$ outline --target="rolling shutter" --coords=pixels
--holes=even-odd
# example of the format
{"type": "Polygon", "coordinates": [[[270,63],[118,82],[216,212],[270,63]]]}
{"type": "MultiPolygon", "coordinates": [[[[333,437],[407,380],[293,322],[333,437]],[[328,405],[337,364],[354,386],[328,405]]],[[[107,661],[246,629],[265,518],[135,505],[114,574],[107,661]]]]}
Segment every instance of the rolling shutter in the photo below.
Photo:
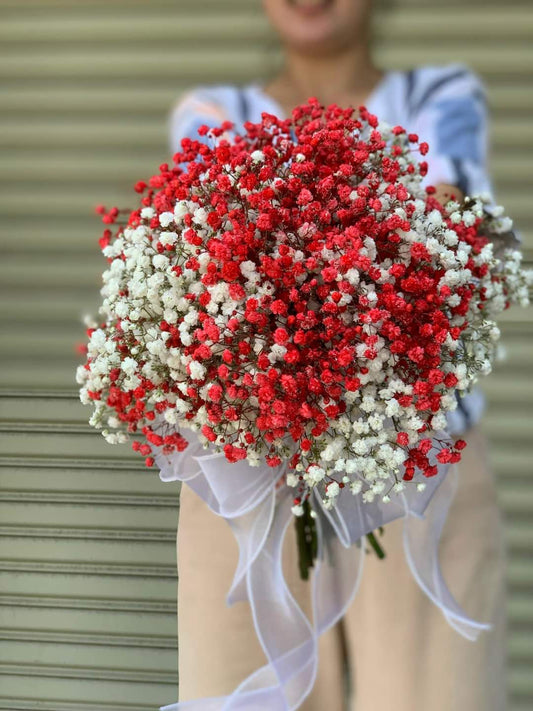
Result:
{"type": "MultiPolygon", "coordinates": [[[[97,310],[103,261],[96,244],[102,226],[92,210],[95,204],[134,206],[133,182],[157,171],[158,164],[170,159],[166,131],[167,112],[183,91],[200,82],[246,82],[263,76],[276,66],[279,54],[255,0],[0,0],[1,265],[0,424],[0,581],[0,709],[67,711],[145,711],[175,700],[177,679],[175,539],[179,490],[143,468],[127,448],[111,447],[86,424],[90,410],[79,405],[74,379],[76,342],[84,340],[81,315],[97,310]]],[[[466,62],[481,75],[487,85],[492,118],[492,169],[498,198],[522,230],[526,260],[533,262],[531,171],[533,140],[532,43],[533,9],[529,1],[396,0],[384,2],[376,21],[376,52],[382,66],[401,68],[424,63],[466,62]]],[[[503,337],[508,356],[484,385],[490,404],[485,420],[505,516],[509,552],[509,684],[512,711],[524,711],[533,704],[533,641],[533,499],[532,476],[533,445],[532,312],[516,310],[504,318],[503,337]]]]}

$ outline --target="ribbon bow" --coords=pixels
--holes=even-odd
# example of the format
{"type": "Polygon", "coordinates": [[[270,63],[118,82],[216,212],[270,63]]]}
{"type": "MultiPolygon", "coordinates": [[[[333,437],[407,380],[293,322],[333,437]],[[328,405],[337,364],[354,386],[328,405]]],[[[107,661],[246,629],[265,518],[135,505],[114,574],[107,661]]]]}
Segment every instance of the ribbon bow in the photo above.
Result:
{"type": "Polygon", "coordinates": [[[256,711],[261,708],[277,711],[291,711],[298,708],[313,688],[318,666],[318,638],[342,617],[356,594],[362,573],[364,554],[362,540],[366,534],[400,517],[404,518],[403,541],[406,559],[417,584],[441,611],[450,625],[465,638],[475,641],[480,631],[492,626],[470,619],[457,603],[444,582],[438,559],[438,547],[448,510],[457,488],[457,469],[439,464],[439,474],[427,480],[423,493],[410,486],[389,502],[364,502],[346,488],[342,489],[333,509],[327,510],[315,488],[311,501],[316,517],[318,553],[311,577],[312,621],[307,618],[289,590],[282,571],[282,547],[287,528],[293,519],[291,489],[275,485],[286,470],[286,461],[277,467],[249,465],[245,460],[230,464],[223,453],[207,453],[195,433],[190,431],[187,449],[167,455],[157,450],[154,458],[163,482],[178,480],[192,488],[216,515],[223,517],[231,527],[239,546],[239,561],[227,599],[228,606],[243,600],[250,604],[256,633],[268,660],[267,664],[250,675],[228,696],[198,699],[159,707],[159,711],[256,711]]]}

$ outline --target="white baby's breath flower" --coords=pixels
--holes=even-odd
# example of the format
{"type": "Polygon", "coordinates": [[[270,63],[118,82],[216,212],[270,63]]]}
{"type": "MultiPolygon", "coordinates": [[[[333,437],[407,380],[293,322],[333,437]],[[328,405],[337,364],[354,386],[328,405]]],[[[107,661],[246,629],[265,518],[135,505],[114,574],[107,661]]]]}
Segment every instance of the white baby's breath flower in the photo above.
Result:
{"type": "Polygon", "coordinates": [[[200,362],[192,360],[189,364],[190,371],[190,375],[193,380],[202,380],[205,376],[206,371],[205,367],[200,362]]]}
{"type": "Polygon", "coordinates": [[[159,236],[159,243],[163,245],[163,246],[176,244],[177,239],[177,234],[174,232],[166,231],[162,231],[159,236]]]}
{"type": "Polygon", "coordinates": [[[126,357],[122,362],[121,366],[121,370],[127,375],[133,375],[137,369],[137,361],[130,357],[126,357]]]}
{"type": "Polygon", "coordinates": [[[291,487],[295,487],[297,486],[299,482],[299,478],[296,474],[292,473],[287,473],[286,477],[286,481],[287,485],[291,487]]]}
{"type": "Polygon", "coordinates": [[[333,482],[329,482],[326,488],[326,496],[331,499],[335,498],[339,495],[340,491],[340,489],[339,484],[335,481],[331,481],[333,482]]]}
{"type": "Polygon", "coordinates": [[[207,222],[208,213],[206,209],[202,207],[200,207],[195,210],[194,209],[193,218],[196,223],[200,225],[205,225],[207,222]]]}
{"type": "Polygon", "coordinates": [[[164,270],[168,267],[169,263],[169,258],[162,254],[158,254],[153,257],[153,264],[155,268],[160,270],[164,270]]]}
{"type": "Polygon", "coordinates": [[[165,228],[174,223],[175,216],[173,212],[164,212],[159,215],[159,222],[162,227],[165,228]]]}
{"type": "Polygon", "coordinates": [[[190,211],[188,201],[184,200],[180,200],[175,203],[174,209],[174,216],[176,222],[180,222],[186,214],[190,214],[190,211]]]}
{"type": "Polygon", "coordinates": [[[141,209],[141,213],[140,214],[143,219],[150,219],[154,217],[156,213],[154,209],[151,207],[145,207],[141,209]]]}

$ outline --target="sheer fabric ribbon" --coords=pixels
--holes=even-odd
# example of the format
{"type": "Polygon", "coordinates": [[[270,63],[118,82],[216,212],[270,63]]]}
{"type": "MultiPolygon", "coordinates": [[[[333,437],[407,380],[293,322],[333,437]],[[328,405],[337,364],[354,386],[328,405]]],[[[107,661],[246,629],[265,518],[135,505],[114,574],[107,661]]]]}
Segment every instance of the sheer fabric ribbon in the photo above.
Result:
{"type": "Polygon", "coordinates": [[[239,561],[227,599],[228,606],[243,600],[250,604],[256,632],[267,659],[267,664],[245,679],[229,696],[192,700],[159,707],[159,711],[256,711],[260,709],[291,711],[299,707],[314,685],[318,663],[318,637],[342,617],[356,594],[361,577],[364,557],[363,536],[396,519],[403,517],[403,544],[407,562],[418,585],[442,612],[449,624],[467,639],[475,640],[481,631],[491,626],[469,618],[455,600],[445,584],[438,561],[439,540],[457,485],[457,468],[440,465],[439,475],[426,480],[426,489],[420,493],[412,485],[387,504],[380,502],[364,503],[347,488],[342,489],[334,509],[326,511],[319,495],[314,491],[312,505],[317,514],[318,557],[310,577],[313,620],[308,619],[289,590],[282,571],[282,546],[287,528],[293,521],[292,506],[293,490],[286,486],[276,489],[276,483],[284,473],[286,464],[273,468],[266,465],[251,467],[245,460],[229,463],[223,453],[208,453],[192,430],[187,432],[188,448],[168,456],[156,451],[155,458],[162,482],[178,480],[192,488],[216,515],[223,517],[231,527],[239,546],[239,561]]]}

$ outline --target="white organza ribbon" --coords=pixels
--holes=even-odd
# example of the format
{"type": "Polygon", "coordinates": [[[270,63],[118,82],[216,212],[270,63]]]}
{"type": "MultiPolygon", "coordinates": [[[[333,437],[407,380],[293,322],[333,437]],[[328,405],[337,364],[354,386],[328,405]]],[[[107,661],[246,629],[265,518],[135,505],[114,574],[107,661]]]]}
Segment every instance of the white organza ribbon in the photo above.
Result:
{"type": "Polygon", "coordinates": [[[310,578],[313,620],[308,620],[287,586],[282,569],[282,549],[286,532],[294,517],[291,511],[293,492],[287,485],[277,489],[276,484],[285,471],[286,463],[274,468],[265,465],[253,468],[244,460],[230,464],[223,453],[207,453],[192,430],[187,435],[189,447],[168,456],[156,450],[155,457],[162,481],[178,480],[191,487],[216,515],[223,517],[231,527],[239,546],[239,561],[227,599],[228,606],[242,600],[250,604],[256,632],[268,662],[242,682],[229,696],[192,700],[159,707],[159,711],[256,711],[260,709],[291,711],[298,708],[312,689],[317,673],[319,636],[341,619],[357,592],[364,560],[363,536],[400,517],[404,517],[403,542],[406,559],[416,581],[424,592],[442,612],[451,626],[467,639],[475,640],[481,630],[492,627],[469,618],[457,603],[444,582],[438,559],[438,546],[449,508],[457,487],[457,468],[439,465],[439,475],[425,480],[427,488],[421,493],[412,485],[389,503],[378,501],[365,503],[346,488],[341,490],[335,508],[326,511],[319,496],[314,490],[312,506],[317,513],[318,556],[310,578]]]}

